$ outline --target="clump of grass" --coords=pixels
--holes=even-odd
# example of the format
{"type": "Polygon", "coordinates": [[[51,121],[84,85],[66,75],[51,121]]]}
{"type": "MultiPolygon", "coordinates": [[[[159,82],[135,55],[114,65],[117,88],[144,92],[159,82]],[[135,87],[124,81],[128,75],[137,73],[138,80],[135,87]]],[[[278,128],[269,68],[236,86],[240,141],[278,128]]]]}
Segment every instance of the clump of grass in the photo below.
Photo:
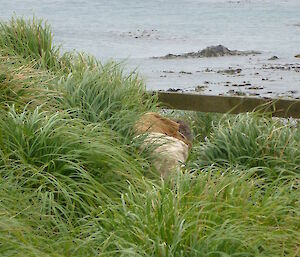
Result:
{"type": "MultiPolygon", "coordinates": [[[[33,112],[25,110],[19,114],[12,108],[11,108],[1,116],[0,129],[2,132],[0,136],[0,148],[2,156],[1,166],[11,170],[10,174],[1,173],[3,177],[14,175],[13,176],[15,180],[21,182],[23,186],[38,190],[43,193],[64,196],[64,193],[70,194],[78,192],[83,184],[90,190],[90,194],[97,194],[92,192],[105,188],[101,184],[116,182],[119,183],[117,191],[127,186],[126,179],[134,183],[135,178],[130,176],[130,173],[135,175],[138,179],[142,174],[142,167],[137,159],[129,156],[127,146],[122,147],[114,141],[114,137],[118,135],[102,127],[96,126],[88,126],[80,121],[70,120],[65,113],[65,117],[58,113],[48,115],[46,111],[41,112],[38,108],[33,112]],[[93,191],[88,187],[96,187],[93,191]]],[[[69,199],[70,205],[74,203],[76,198],[73,194],[73,200],[69,199]]],[[[104,195],[109,196],[108,190],[104,195]]],[[[71,209],[75,206],[69,206],[71,209]]]]}
{"type": "Polygon", "coordinates": [[[139,160],[128,155],[126,147],[114,142],[114,138],[117,134],[98,125],[85,124],[80,120],[68,119],[68,114],[57,113],[53,114],[37,109],[33,112],[25,110],[19,114],[12,108],[7,112],[2,112],[0,126],[1,133],[0,142],[1,161],[0,166],[0,193],[1,197],[0,206],[0,238],[4,244],[0,249],[1,255],[18,255],[23,248],[22,254],[30,256],[35,254],[41,256],[65,254],[77,254],[81,256],[94,256],[97,251],[97,246],[93,245],[93,249],[89,244],[89,238],[81,238],[84,232],[87,215],[98,215],[98,210],[109,208],[113,205],[118,204],[120,195],[130,183],[137,189],[144,191],[149,183],[142,183],[142,166],[139,160]]]}
{"type": "Polygon", "coordinates": [[[36,67],[42,67],[40,68],[50,69],[57,68],[59,63],[58,60],[60,59],[59,48],[53,45],[53,36],[49,25],[41,20],[34,18],[30,20],[26,20],[22,18],[12,18],[9,22],[0,24],[0,48],[4,49],[11,55],[17,55],[36,61],[36,67]]]}
{"type": "Polygon", "coordinates": [[[68,77],[60,79],[59,86],[65,93],[64,98],[61,99],[62,108],[66,108],[70,110],[74,113],[74,117],[80,118],[91,123],[106,123],[109,127],[125,136],[127,136],[131,131],[134,123],[142,113],[156,109],[156,98],[147,95],[143,82],[135,74],[124,75],[122,69],[119,64],[113,62],[103,65],[97,61],[87,57],[79,56],[77,63],[73,65],[72,70],[68,77]]]}
{"type": "MultiPolygon", "coordinates": [[[[23,255],[30,256],[37,253],[41,256],[54,255],[93,256],[97,254],[120,256],[220,256],[226,255],[241,256],[297,256],[297,241],[299,237],[299,186],[294,183],[292,178],[288,181],[275,181],[267,185],[264,180],[254,177],[255,170],[249,170],[249,174],[243,174],[236,170],[229,170],[225,173],[220,169],[214,169],[195,177],[188,174],[175,176],[168,182],[159,185],[140,180],[146,190],[138,190],[134,184],[129,184],[127,191],[122,193],[119,198],[112,198],[108,201],[99,201],[99,205],[81,219],[69,220],[59,219],[59,214],[45,215],[38,211],[40,200],[34,192],[13,186],[6,180],[4,186],[0,190],[0,194],[3,198],[1,208],[0,225],[2,229],[0,233],[0,237],[4,243],[2,249],[4,254],[20,254],[20,250],[24,248],[23,255]],[[11,194],[6,196],[9,189],[11,194]],[[7,216],[12,217],[8,221],[7,216]]],[[[88,194],[86,199],[96,197],[88,194]]]]}
{"type": "Polygon", "coordinates": [[[37,62],[31,61],[27,61],[18,56],[12,56],[5,54],[0,48],[0,91],[1,95],[0,100],[0,105],[4,108],[9,104],[14,104],[17,109],[23,109],[25,105],[30,105],[33,109],[38,106],[47,103],[47,109],[55,108],[53,99],[61,97],[62,93],[58,91],[56,86],[57,82],[57,76],[53,74],[49,74],[47,71],[35,69],[34,67],[37,62]]]}
{"type": "Polygon", "coordinates": [[[221,119],[226,119],[227,116],[225,114],[211,113],[206,113],[190,111],[182,111],[176,110],[171,113],[165,113],[168,115],[172,118],[175,119],[181,119],[186,121],[190,126],[194,136],[193,143],[193,144],[197,144],[205,140],[205,138],[209,138],[214,127],[219,123],[221,119]]]}
{"type": "Polygon", "coordinates": [[[13,108],[10,111],[3,115],[0,123],[1,133],[0,147],[2,155],[1,166],[1,176],[6,179],[13,178],[16,183],[24,189],[30,189],[38,192],[41,199],[41,210],[45,210],[45,214],[62,214],[62,216],[68,216],[66,210],[74,210],[74,206],[81,204],[80,197],[75,193],[78,186],[74,183],[72,178],[84,173],[78,154],[74,151],[78,146],[79,142],[70,137],[64,128],[64,122],[60,119],[58,115],[51,115],[48,118],[45,113],[41,113],[37,110],[30,114],[25,111],[18,115],[13,108]]]}
{"type": "Polygon", "coordinates": [[[247,168],[261,167],[264,174],[276,178],[284,174],[299,173],[300,158],[299,145],[295,137],[296,130],[271,119],[257,114],[242,114],[226,119],[222,119],[213,129],[210,137],[203,143],[196,148],[194,158],[198,159],[195,162],[201,167],[214,165],[225,166],[239,166],[247,168]]]}
{"type": "Polygon", "coordinates": [[[299,225],[294,217],[299,213],[299,204],[297,188],[292,189],[293,184],[276,181],[270,186],[263,185],[265,181],[250,177],[255,172],[250,170],[248,174],[241,174],[236,170],[227,172],[223,174],[223,170],[214,169],[207,173],[203,173],[196,177],[192,177],[188,174],[179,176],[160,186],[156,186],[144,193],[137,192],[134,186],[130,186],[128,192],[121,197],[122,203],[107,210],[89,222],[89,227],[93,229],[92,237],[103,252],[115,253],[116,255],[133,256],[224,256],[228,255],[237,256],[279,256],[284,254],[293,256],[296,250],[296,244],[299,233],[299,225]],[[96,240],[103,237],[104,233],[106,241],[96,240]],[[271,243],[276,239],[276,244],[271,243]]]}

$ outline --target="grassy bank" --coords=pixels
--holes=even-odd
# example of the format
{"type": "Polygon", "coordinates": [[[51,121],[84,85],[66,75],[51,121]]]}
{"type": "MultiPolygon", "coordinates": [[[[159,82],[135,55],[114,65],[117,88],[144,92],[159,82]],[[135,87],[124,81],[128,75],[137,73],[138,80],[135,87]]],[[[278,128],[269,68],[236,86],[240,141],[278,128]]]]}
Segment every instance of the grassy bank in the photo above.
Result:
{"type": "Polygon", "coordinates": [[[162,181],[155,171],[148,153],[139,151],[140,142],[134,138],[133,125],[142,114],[148,111],[159,111],[156,96],[147,96],[143,82],[136,74],[124,74],[120,64],[112,62],[104,64],[92,57],[77,53],[61,53],[59,47],[54,46],[50,27],[39,20],[14,19],[0,25],[0,217],[0,256],[221,256],[300,256],[300,193],[299,189],[300,167],[300,129],[273,120],[269,117],[252,113],[234,116],[176,112],[169,115],[182,117],[191,123],[195,136],[194,145],[186,166],[181,172],[174,173],[168,180],[162,181]]]}

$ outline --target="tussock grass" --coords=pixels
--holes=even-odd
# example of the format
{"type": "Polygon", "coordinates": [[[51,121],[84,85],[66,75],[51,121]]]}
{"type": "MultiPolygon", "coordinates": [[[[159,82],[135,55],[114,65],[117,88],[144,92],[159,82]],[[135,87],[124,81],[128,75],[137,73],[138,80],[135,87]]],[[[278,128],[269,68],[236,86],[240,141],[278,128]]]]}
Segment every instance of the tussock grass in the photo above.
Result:
{"type": "Polygon", "coordinates": [[[49,26],[36,19],[28,20],[16,18],[0,25],[0,212],[0,256],[7,256],[258,256],[299,256],[300,221],[299,160],[299,148],[300,130],[255,113],[235,116],[179,112],[172,115],[186,119],[192,126],[195,138],[193,149],[186,166],[163,182],[152,168],[148,152],[139,152],[140,140],[134,139],[133,124],[146,111],[158,110],[156,97],[147,96],[143,82],[135,74],[124,74],[121,65],[113,62],[102,64],[91,56],[73,53],[59,54],[59,48],[53,45],[52,34],[49,26]]]}
{"type": "Polygon", "coordinates": [[[17,107],[22,109],[26,105],[30,105],[30,107],[34,108],[47,102],[47,108],[51,109],[50,105],[54,108],[52,101],[54,97],[58,98],[62,96],[62,93],[56,90],[55,86],[57,83],[57,76],[53,74],[49,74],[47,71],[34,69],[37,62],[25,60],[18,56],[11,56],[0,49],[0,104],[3,109],[8,104],[13,104],[17,107]]]}
{"type": "Polygon", "coordinates": [[[136,255],[167,256],[220,256],[224,255],[243,256],[258,256],[272,252],[275,256],[279,256],[283,253],[292,254],[296,250],[294,247],[299,233],[295,231],[290,233],[289,227],[300,229],[296,219],[291,222],[290,215],[298,215],[297,207],[298,201],[290,190],[292,184],[286,183],[274,182],[273,186],[282,188],[280,192],[268,187],[267,192],[263,181],[251,178],[248,174],[239,174],[235,171],[228,172],[223,176],[219,170],[212,170],[195,178],[188,175],[180,175],[169,184],[166,184],[140,195],[132,189],[122,198],[123,204],[122,210],[124,213],[114,220],[115,233],[110,242],[120,244],[118,237],[132,239],[122,248],[127,250],[131,244],[141,246],[131,249],[136,255]],[[282,219],[278,220],[273,216],[274,212],[280,215],[282,219]],[[292,243],[286,249],[285,242],[292,243]],[[276,227],[269,226],[276,221],[276,227]],[[271,244],[272,240],[276,240],[277,244],[271,244]],[[147,253],[138,252],[146,249],[147,253]]]}
{"type": "Polygon", "coordinates": [[[207,140],[195,147],[195,159],[195,163],[198,163],[198,167],[202,167],[214,165],[227,166],[238,166],[246,170],[250,168],[256,167],[260,168],[259,174],[264,174],[271,178],[276,178],[280,176],[296,173],[299,174],[300,162],[299,141],[297,138],[299,133],[299,129],[291,127],[288,124],[284,125],[278,120],[275,121],[269,118],[256,114],[240,114],[242,115],[233,116],[227,119],[221,119],[212,129],[211,134],[207,140]]]}
{"type": "Polygon", "coordinates": [[[145,94],[145,87],[143,82],[134,74],[124,75],[121,66],[113,62],[103,65],[97,61],[88,57],[80,55],[78,61],[72,66],[72,72],[67,77],[60,80],[59,85],[65,93],[64,98],[61,99],[63,108],[69,109],[74,113],[74,117],[78,117],[88,122],[94,123],[98,122],[105,123],[114,130],[119,132],[125,136],[129,133],[133,125],[141,114],[145,112],[157,109],[156,104],[157,101],[155,97],[151,97],[145,94]]]}
{"type": "Polygon", "coordinates": [[[59,58],[59,48],[53,45],[53,36],[49,25],[35,18],[31,20],[27,20],[20,18],[13,18],[7,23],[1,23],[0,33],[0,47],[8,53],[12,55],[19,55],[27,59],[36,61],[36,67],[40,67],[48,69],[52,68],[57,67],[59,58]]]}

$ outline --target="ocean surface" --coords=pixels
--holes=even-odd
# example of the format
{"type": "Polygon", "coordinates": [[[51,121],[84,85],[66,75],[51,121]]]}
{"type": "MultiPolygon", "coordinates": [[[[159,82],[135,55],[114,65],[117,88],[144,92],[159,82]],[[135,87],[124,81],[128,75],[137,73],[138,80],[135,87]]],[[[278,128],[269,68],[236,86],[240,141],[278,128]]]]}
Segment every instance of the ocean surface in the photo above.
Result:
{"type": "Polygon", "coordinates": [[[126,62],[126,69],[131,70],[136,69],[145,80],[148,89],[164,89],[173,88],[193,91],[196,87],[199,92],[210,94],[236,94],[243,93],[250,95],[281,96],[300,97],[300,59],[293,57],[300,53],[300,0],[164,0],[51,0],[0,0],[0,21],[7,21],[13,16],[36,17],[45,19],[52,26],[56,43],[62,44],[64,50],[73,50],[82,51],[92,54],[104,62],[110,59],[126,62]],[[222,44],[230,49],[262,51],[262,55],[254,56],[164,60],[151,58],[165,55],[169,53],[178,54],[194,51],[198,51],[208,46],[222,44]],[[243,69],[240,74],[229,74],[223,71],[237,68],[243,69]],[[267,59],[275,55],[279,58],[272,61],[267,59]]]}

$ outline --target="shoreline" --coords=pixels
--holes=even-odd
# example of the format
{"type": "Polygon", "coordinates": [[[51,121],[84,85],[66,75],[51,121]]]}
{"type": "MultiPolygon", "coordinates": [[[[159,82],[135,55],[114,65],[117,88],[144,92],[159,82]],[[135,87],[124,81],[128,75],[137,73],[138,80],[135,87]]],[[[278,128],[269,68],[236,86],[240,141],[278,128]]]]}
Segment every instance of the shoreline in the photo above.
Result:
{"type": "Polygon", "coordinates": [[[273,56],[264,52],[260,55],[242,56],[229,56],[202,58],[190,58],[154,59],[150,58],[132,59],[126,60],[126,69],[131,70],[135,70],[145,79],[147,90],[190,92],[212,95],[238,95],[275,98],[281,97],[299,99],[300,97],[300,59],[295,57],[288,58],[279,56],[273,56]]]}

